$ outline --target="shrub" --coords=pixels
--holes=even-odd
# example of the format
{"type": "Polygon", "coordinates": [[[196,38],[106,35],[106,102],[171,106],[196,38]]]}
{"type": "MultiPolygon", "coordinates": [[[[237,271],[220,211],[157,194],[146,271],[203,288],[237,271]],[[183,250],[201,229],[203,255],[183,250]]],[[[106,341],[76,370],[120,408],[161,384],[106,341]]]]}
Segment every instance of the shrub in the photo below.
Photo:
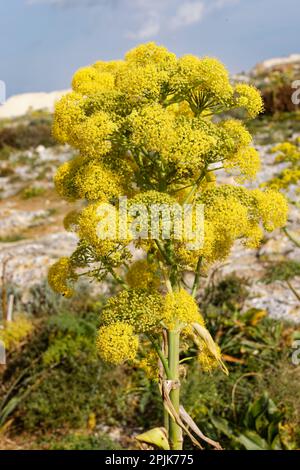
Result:
{"type": "Polygon", "coordinates": [[[55,146],[56,142],[52,136],[51,127],[51,121],[49,120],[30,120],[28,124],[19,123],[15,126],[5,127],[0,130],[0,151],[2,151],[6,148],[17,150],[25,150],[37,147],[39,145],[43,145],[47,147],[55,146]]]}

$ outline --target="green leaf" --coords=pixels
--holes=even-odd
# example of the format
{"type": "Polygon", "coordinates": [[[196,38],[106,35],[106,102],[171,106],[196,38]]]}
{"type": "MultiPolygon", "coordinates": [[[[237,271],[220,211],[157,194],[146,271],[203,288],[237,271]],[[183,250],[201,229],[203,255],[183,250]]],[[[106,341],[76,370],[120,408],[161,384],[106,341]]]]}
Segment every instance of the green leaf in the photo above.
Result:
{"type": "Polygon", "coordinates": [[[280,437],[278,434],[273,441],[271,445],[271,449],[274,450],[283,450],[280,439],[280,437]]]}
{"type": "Polygon", "coordinates": [[[256,418],[255,423],[255,428],[257,432],[261,435],[262,433],[268,429],[269,423],[269,422],[265,414],[262,413],[256,418]]]}
{"type": "Polygon", "coordinates": [[[217,429],[228,437],[230,438],[234,438],[232,430],[229,425],[228,421],[226,419],[219,417],[213,416],[212,414],[211,419],[212,424],[215,426],[216,430],[217,429]]]}
{"type": "Polygon", "coordinates": [[[156,427],[148,431],[137,436],[136,435],[136,439],[140,442],[141,442],[152,445],[160,449],[166,450],[170,450],[170,449],[167,437],[167,432],[165,428],[160,427],[156,427]]]}
{"type": "Polygon", "coordinates": [[[245,433],[238,436],[237,440],[248,450],[270,450],[270,448],[265,440],[262,438],[256,433],[252,431],[246,431],[245,433]]]}

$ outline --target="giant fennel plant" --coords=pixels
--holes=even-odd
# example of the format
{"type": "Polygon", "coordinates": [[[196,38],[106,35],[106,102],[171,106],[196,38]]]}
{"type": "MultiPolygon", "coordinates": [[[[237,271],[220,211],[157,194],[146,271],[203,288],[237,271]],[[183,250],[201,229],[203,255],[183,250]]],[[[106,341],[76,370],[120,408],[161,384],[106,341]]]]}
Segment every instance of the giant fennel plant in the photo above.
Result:
{"type": "MultiPolygon", "coordinates": [[[[55,177],[55,186],[62,198],[77,204],[65,219],[65,228],[78,234],[78,245],[72,256],[60,258],[49,270],[49,284],[55,291],[68,297],[72,295],[74,284],[80,276],[87,276],[100,282],[112,275],[120,287],[118,294],[110,299],[100,313],[100,325],[97,345],[102,359],[113,364],[128,363],[140,368],[159,385],[164,405],[164,428],[159,428],[163,448],[182,449],[182,434],[186,433],[201,448],[200,438],[219,449],[219,444],[204,436],[180,404],[180,383],[183,379],[182,355],[188,358],[187,350],[197,350],[197,359],[205,372],[219,366],[227,373],[219,348],[210,335],[195,299],[202,278],[212,264],[227,257],[235,241],[239,240],[247,247],[258,247],[265,230],[271,231],[286,224],[287,205],[283,196],[275,190],[246,189],[244,181],[254,178],[260,166],[259,155],[252,145],[252,138],[241,120],[230,118],[230,111],[242,108],[245,119],[255,118],[263,108],[261,97],[254,87],[244,84],[231,85],[226,68],[217,59],[188,55],[178,58],[164,47],[151,43],[141,45],[127,53],[124,60],[98,63],[78,70],[73,77],[72,91],[61,98],[56,107],[53,131],[57,141],[69,144],[77,150],[74,158],[60,166],[55,177]],[[130,209],[138,207],[149,209],[156,205],[169,208],[188,206],[190,211],[198,205],[204,210],[204,243],[195,243],[183,232],[179,238],[174,221],[169,237],[162,237],[166,222],[162,216],[155,236],[143,233],[133,237],[132,226],[137,230],[151,217],[147,211],[130,209]],[[219,184],[215,175],[221,168],[235,177],[233,184],[219,184]],[[117,217],[125,198],[129,208],[129,215],[125,222],[117,217]]],[[[189,218],[195,238],[199,241],[195,212],[189,218]]],[[[151,441],[151,433],[144,437],[151,441]]]]}

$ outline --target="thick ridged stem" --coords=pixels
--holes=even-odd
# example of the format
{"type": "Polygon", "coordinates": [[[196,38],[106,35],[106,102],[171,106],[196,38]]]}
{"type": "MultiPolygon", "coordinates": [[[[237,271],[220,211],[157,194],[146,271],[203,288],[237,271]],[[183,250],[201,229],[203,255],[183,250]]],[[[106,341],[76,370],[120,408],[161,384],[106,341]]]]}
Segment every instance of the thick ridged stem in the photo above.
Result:
{"type": "MultiPolygon", "coordinates": [[[[179,345],[180,333],[173,330],[168,330],[168,351],[170,378],[174,383],[178,383],[177,387],[172,389],[170,393],[170,399],[175,410],[179,416],[180,398],[179,375],[179,345]]],[[[182,431],[180,427],[170,415],[169,418],[169,436],[170,446],[172,450],[182,450],[182,431]]]]}

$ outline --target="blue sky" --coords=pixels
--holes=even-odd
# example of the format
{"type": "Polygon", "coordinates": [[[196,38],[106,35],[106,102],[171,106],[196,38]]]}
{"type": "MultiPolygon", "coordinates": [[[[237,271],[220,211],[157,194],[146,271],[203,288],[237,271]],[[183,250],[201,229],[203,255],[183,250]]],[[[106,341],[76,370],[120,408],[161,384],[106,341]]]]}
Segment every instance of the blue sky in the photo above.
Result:
{"type": "Polygon", "coordinates": [[[142,42],[155,41],[166,46],[179,55],[189,53],[215,56],[222,60],[233,73],[249,69],[256,63],[264,59],[300,52],[299,22],[300,12],[300,0],[8,0],[0,0],[0,79],[6,82],[8,96],[18,93],[40,91],[49,91],[68,88],[73,73],[78,68],[98,60],[121,59],[127,50],[142,42]]]}

